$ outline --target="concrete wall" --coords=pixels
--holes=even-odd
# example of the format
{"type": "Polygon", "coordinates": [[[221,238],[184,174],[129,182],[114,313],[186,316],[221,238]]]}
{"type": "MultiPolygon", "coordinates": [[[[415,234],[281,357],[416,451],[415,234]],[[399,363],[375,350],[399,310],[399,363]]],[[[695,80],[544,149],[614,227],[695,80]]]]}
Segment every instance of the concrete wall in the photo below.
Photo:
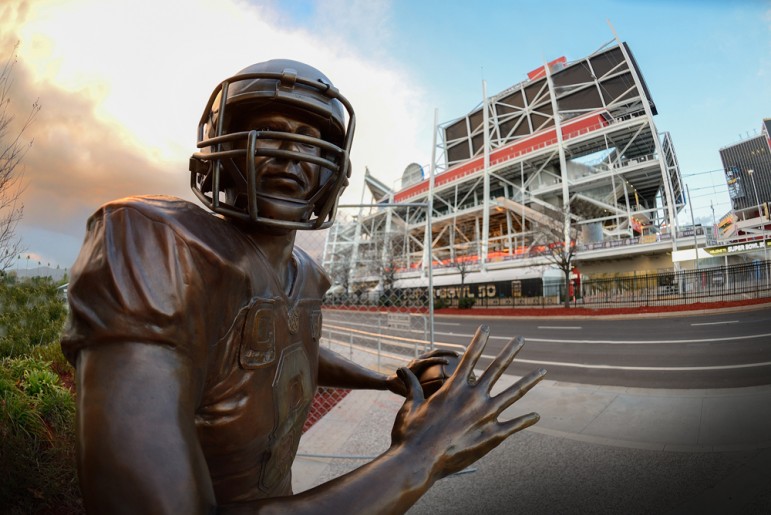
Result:
{"type": "Polygon", "coordinates": [[[612,275],[622,273],[631,273],[635,272],[639,274],[654,273],[664,270],[668,270],[673,268],[670,253],[663,253],[658,255],[642,256],[630,257],[626,256],[619,259],[614,259],[590,261],[578,261],[577,265],[582,274],[593,276],[604,274],[612,275]]]}

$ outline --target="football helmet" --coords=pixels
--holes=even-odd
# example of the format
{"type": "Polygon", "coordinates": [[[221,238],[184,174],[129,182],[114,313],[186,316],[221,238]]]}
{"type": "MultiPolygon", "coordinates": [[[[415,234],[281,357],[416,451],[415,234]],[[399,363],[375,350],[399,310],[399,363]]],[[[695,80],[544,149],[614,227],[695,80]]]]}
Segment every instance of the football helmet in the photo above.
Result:
{"type": "Polygon", "coordinates": [[[297,61],[278,59],[249,66],[218,85],[210,97],[199,123],[197,134],[197,151],[190,158],[191,187],[201,202],[214,212],[249,223],[280,229],[321,229],[329,227],[334,220],[338,200],[350,177],[350,153],[355,125],[355,116],[352,106],[339,92],[325,75],[313,67],[297,61]],[[260,191],[255,162],[258,155],[269,159],[310,163],[319,167],[319,186],[307,198],[289,198],[260,191]],[[312,121],[321,134],[319,138],[307,135],[260,127],[239,127],[234,119],[261,112],[297,113],[312,121]],[[304,149],[313,148],[314,152],[299,152],[300,145],[304,149]],[[270,139],[274,145],[259,144],[270,139]]]}

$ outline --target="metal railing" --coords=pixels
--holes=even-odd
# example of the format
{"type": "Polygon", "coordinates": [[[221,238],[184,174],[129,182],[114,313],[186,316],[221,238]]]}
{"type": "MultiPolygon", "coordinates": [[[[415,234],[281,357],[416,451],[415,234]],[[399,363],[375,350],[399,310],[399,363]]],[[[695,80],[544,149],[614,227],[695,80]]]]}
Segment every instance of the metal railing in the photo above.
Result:
{"type": "MultiPolygon", "coordinates": [[[[381,357],[402,360],[413,358],[431,349],[431,344],[423,321],[423,328],[414,328],[410,325],[400,325],[394,326],[386,322],[393,316],[386,313],[379,313],[374,315],[384,323],[354,324],[346,320],[335,321],[325,320],[322,332],[322,344],[331,348],[335,345],[337,353],[348,354],[349,359],[353,359],[354,350],[368,353],[377,357],[377,364],[379,369],[381,357]]],[[[325,313],[325,318],[329,319],[333,312],[328,310],[325,313]]],[[[420,316],[415,318],[425,320],[425,317],[420,316]]]]}
{"type": "Polygon", "coordinates": [[[573,305],[591,308],[669,306],[699,303],[736,301],[771,297],[771,262],[756,261],[752,263],[650,274],[626,274],[612,277],[586,278],[566,286],[564,280],[544,280],[543,291],[551,294],[535,297],[478,299],[474,307],[554,307],[562,304],[567,293],[573,305]]]}

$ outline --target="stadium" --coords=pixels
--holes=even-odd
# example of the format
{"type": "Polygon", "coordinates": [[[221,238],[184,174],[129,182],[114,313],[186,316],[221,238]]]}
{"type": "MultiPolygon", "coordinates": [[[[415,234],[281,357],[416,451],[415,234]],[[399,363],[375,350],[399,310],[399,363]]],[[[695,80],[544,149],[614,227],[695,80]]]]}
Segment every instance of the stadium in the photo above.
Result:
{"type": "MultiPolygon", "coordinates": [[[[687,203],[672,137],[655,126],[656,106],[629,46],[615,38],[588,56],[568,62],[563,56],[527,73],[527,79],[493,95],[462,117],[435,125],[435,143],[431,165],[410,164],[397,187],[392,188],[366,171],[366,183],[374,203],[343,209],[327,236],[322,259],[333,280],[332,295],[365,294],[373,298],[385,291],[399,291],[408,297],[424,298],[429,287],[437,299],[486,298],[496,305],[526,303],[526,299],[556,295],[564,275],[552,258],[554,248],[571,249],[570,278],[578,283],[585,277],[660,275],[689,268],[728,265],[728,259],[693,250],[707,245],[713,237],[702,226],[677,227],[677,217],[687,203]]],[[[672,286],[658,277],[655,289],[672,286]]]]}

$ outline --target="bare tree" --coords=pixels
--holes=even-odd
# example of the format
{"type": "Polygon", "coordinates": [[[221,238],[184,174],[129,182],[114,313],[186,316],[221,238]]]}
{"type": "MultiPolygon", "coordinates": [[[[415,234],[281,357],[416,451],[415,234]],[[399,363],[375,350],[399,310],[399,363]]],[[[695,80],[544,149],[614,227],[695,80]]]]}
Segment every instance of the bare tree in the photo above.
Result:
{"type": "Polygon", "coordinates": [[[326,270],[332,281],[333,285],[333,291],[336,291],[336,296],[340,296],[348,301],[349,297],[351,282],[351,269],[352,261],[350,252],[345,252],[341,251],[334,254],[330,263],[326,266],[326,270]]]}
{"type": "Polygon", "coordinates": [[[397,278],[397,274],[404,266],[402,257],[403,243],[403,239],[392,234],[384,234],[379,237],[373,248],[374,255],[373,260],[374,271],[380,279],[380,283],[383,289],[383,299],[380,301],[389,304],[394,304],[398,303],[397,293],[394,289],[397,278]]]}
{"type": "Polygon", "coordinates": [[[6,271],[23,250],[21,239],[16,233],[16,228],[23,215],[23,205],[21,198],[23,187],[23,172],[19,166],[33,142],[31,138],[27,143],[22,137],[32,124],[41,107],[37,99],[33,104],[28,115],[19,127],[13,128],[12,123],[14,119],[13,111],[10,107],[11,100],[10,95],[13,69],[17,61],[16,54],[18,43],[14,48],[13,56],[7,59],[0,69],[0,272],[6,271]]]}
{"type": "Polygon", "coordinates": [[[571,218],[568,208],[562,208],[560,218],[550,218],[538,224],[536,230],[537,238],[536,243],[540,245],[538,254],[544,256],[563,272],[565,283],[564,307],[570,308],[570,276],[576,260],[578,228],[570,222],[571,218]]]}
{"type": "Polygon", "coordinates": [[[473,303],[473,299],[466,294],[465,287],[465,278],[472,270],[478,268],[476,263],[472,260],[472,253],[467,249],[464,251],[460,251],[460,249],[456,249],[453,257],[450,261],[448,265],[458,270],[461,280],[459,302],[459,307],[470,307],[473,303]]]}

